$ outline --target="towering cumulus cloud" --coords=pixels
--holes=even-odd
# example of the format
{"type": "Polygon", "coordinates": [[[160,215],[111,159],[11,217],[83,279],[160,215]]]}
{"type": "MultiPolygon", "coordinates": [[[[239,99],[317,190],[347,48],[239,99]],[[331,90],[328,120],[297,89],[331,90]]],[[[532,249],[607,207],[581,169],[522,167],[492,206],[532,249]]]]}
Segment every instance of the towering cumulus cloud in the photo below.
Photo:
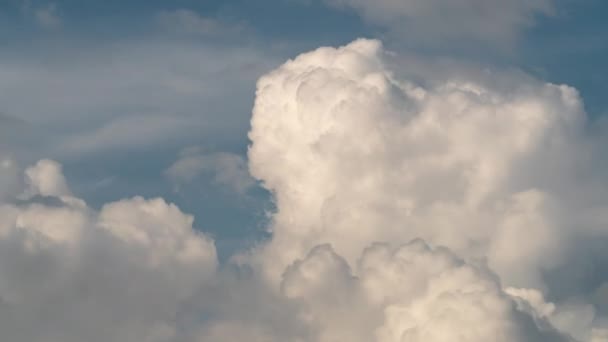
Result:
{"type": "MultiPolygon", "coordinates": [[[[585,117],[577,92],[570,87],[542,83],[521,75],[488,72],[415,83],[402,78],[392,55],[385,52],[379,41],[359,40],[338,49],[324,48],[302,55],[259,80],[251,132],[250,169],[276,196],[277,210],[272,223],[273,240],[260,248],[259,264],[272,284],[295,272],[292,263],[306,254],[313,264],[303,270],[318,288],[330,281],[332,293],[343,293],[331,279],[340,273],[367,281],[356,265],[371,265],[400,280],[387,277],[373,282],[377,293],[388,298],[416,283],[426,282],[428,288],[409,298],[406,307],[387,301],[376,335],[381,341],[498,340],[536,341],[545,339],[513,307],[501,287],[536,289],[561,302],[589,295],[586,291],[602,284],[593,263],[607,254],[587,242],[608,233],[602,222],[591,221],[579,208],[599,199],[589,190],[593,180],[592,150],[583,137],[585,117]],[[375,242],[388,242],[389,250],[419,238],[435,246],[446,246],[472,266],[440,267],[438,284],[430,274],[417,274],[410,262],[391,268],[397,262],[388,257],[371,264],[367,252],[375,242]],[[577,251],[582,243],[588,244],[584,257],[577,251]],[[316,246],[330,244],[332,253],[316,246]],[[354,266],[355,274],[339,270],[354,266]],[[584,263],[589,269],[572,271],[584,263]],[[488,272],[472,265],[488,265],[488,272]]],[[[582,339],[591,339],[590,328],[598,320],[591,307],[578,303],[554,311],[548,319],[582,339]],[[573,312],[592,311],[585,319],[573,312]]],[[[436,269],[437,260],[423,255],[413,255],[420,269],[436,269]]]]}
{"type": "Polygon", "coordinates": [[[22,171],[11,158],[0,158],[0,340],[14,342],[284,342],[488,342],[608,342],[605,314],[608,305],[606,188],[595,142],[585,133],[586,119],[577,91],[566,86],[547,84],[513,73],[485,72],[415,77],[415,83],[402,75],[414,74],[376,40],[358,40],[341,48],[322,48],[293,59],[259,80],[250,136],[249,171],[275,195],[276,205],[269,228],[273,235],[250,251],[243,251],[224,265],[218,262],[213,240],[193,228],[194,218],[161,199],[130,198],[92,208],[73,194],[58,162],[43,160],[22,171]]]}

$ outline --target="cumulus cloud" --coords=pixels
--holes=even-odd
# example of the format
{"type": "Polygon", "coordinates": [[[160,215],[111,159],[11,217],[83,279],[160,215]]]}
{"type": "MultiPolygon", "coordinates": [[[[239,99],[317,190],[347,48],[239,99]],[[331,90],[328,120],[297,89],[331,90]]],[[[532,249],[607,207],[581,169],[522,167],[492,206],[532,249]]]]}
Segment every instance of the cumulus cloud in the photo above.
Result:
{"type": "Polygon", "coordinates": [[[286,296],[297,299],[308,309],[301,318],[318,329],[314,341],[353,341],[412,342],[453,340],[460,341],[570,341],[569,337],[560,334],[544,322],[535,322],[531,315],[518,309],[511,297],[502,290],[495,276],[488,270],[468,264],[454,255],[448,249],[432,249],[421,240],[416,240],[393,249],[387,244],[374,244],[365,250],[358,263],[357,277],[352,274],[347,262],[334,252],[328,244],[316,247],[302,260],[298,260],[285,271],[282,288],[286,296]]]}
{"type": "Polygon", "coordinates": [[[549,15],[553,13],[554,0],[518,0],[514,1],[488,0],[385,0],[377,1],[355,0],[324,0],[329,4],[336,7],[354,10],[371,23],[395,30],[409,38],[421,40],[428,44],[447,41],[451,39],[466,40],[476,40],[488,44],[500,44],[513,42],[521,31],[532,26],[538,15],[549,15]]]}
{"type": "MultiPolygon", "coordinates": [[[[603,192],[602,173],[596,169],[593,144],[584,134],[586,119],[578,93],[570,87],[544,83],[524,76],[489,72],[416,82],[403,77],[402,68],[377,40],[358,40],[341,48],[323,48],[301,55],[259,79],[250,135],[249,170],[275,196],[276,206],[269,228],[272,237],[220,266],[212,239],[193,228],[194,218],[162,199],[129,198],[106,204],[96,211],[72,193],[58,163],[45,159],[24,170],[22,182],[0,174],[0,329],[6,339],[17,342],[127,341],[166,342],[264,341],[329,342],[341,341],[414,342],[455,341],[606,342],[605,279],[599,271],[608,265],[603,243],[606,239],[603,192]]],[[[203,172],[213,172],[218,182],[234,183],[234,175],[244,175],[244,159],[188,149],[166,173],[178,181],[190,181],[203,172]]],[[[18,165],[3,161],[4,168],[19,176],[18,165]]]]}
{"type": "Polygon", "coordinates": [[[218,264],[212,240],[192,229],[193,218],[161,199],[146,200],[138,197],[107,204],[98,212],[86,206],[84,202],[71,196],[57,163],[45,160],[26,170],[25,175],[28,190],[44,196],[59,198],[52,204],[39,202],[34,198],[14,204],[6,203],[0,204],[0,326],[3,338],[12,341],[123,341],[127,340],[156,341],[177,341],[179,327],[175,320],[182,306],[210,280],[218,264]]]}
{"type": "Polygon", "coordinates": [[[30,197],[35,195],[61,197],[64,196],[70,196],[71,192],[63,175],[62,169],[61,165],[54,161],[46,159],[37,162],[36,165],[29,168],[25,171],[25,181],[28,187],[25,191],[26,197],[30,197]]]}
{"type": "Polygon", "coordinates": [[[394,241],[422,237],[456,249],[481,256],[501,250],[487,245],[514,238],[508,233],[527,225],[527,234],[539,234],[530,247],[520,244],[519,257],[507,248],[497,257],[539,259],[530,254],[544,248],[542,255],[558,249],[559,242],[551,239],[556,226],[548,222],[552,194],[536,187],[560,186],[559,180],[553,184],[544,176],[549,170],[542,167],[560,168],[551,173],[569,175],[576,157],[567,153],[576,148],[576,136],[585,119],[576,91],[568,87],[532,82],[509,86],[495,85],[488,79],[483,83],[473,83],[466,80],[450,80],[427,89],[393,77],[383,59],[383,49],[377,41],[360,40],[340,49],[323,48],[301,56],[260,80],[250,135],[253,144],[250,150],[250,171],[276,194],[278,206],[274,229],[276,246],[283,243],[294,243],[286,250],[309,249],[314,242],[335,241],[338,251],[352,261],[371,240],[394,241]],[[353,227],[357,227],[357,234],[345,240],[341,237],[353,227]]]}
{"type": "Polygon", "coordinates": [[[537,307],[533,297],[524,309],[516,299],[526,297],[519,292],[502,290],[497,276],[484,266],[468,263],[445,248],[432,248],[420,239],[394,247],[384,243],[371,244],[363,252],[354,268],[328,244],[316,246],[285,268],[278,289],[271,286],[260,276],[244,269],[219,269],[213,241],[192,227],[193,218],[161,199],[130,198],[106,204],[97,212],[72,195],[61,172],[61,164],[44,159],[24,171],[25,188],[33,196],[18,202],[3,202],[0,207],[0,326],[4,337],[13,341],[117,341],[134,339],[153,342],[173,342],[228,341],[246,338],[252,341],[411,341],[441,341],[447,337],[463,341],[485,341],[489,338],[507,341],[570,341],[569,337],[555,330],[542,311],[526,310],[537,307]],[[57,199],[53,201],[41,201],[36,196],[57,199]]]}
{"type": "MultiPolygon", "coordinates": [[[[285,268],[317,245],[329,243],[351,268],[372,241],[387,241],[396,245],[418,238],[449,248],[466,260],[488,264],[506,286],[537,289],[561,301],[587,295],[586,288],[599,286],[606,280],[590,278],[604,268],[601,264],[577,270],[579,264],[591,265],[597,260],[605,260],[605,253],[588,240],[593,236],[606,238],[606,222],[599,219],[590,224],[588,214],[581,214],[578,208],[597,206],[598,196],[589,188],[603,186],[600,180],[585,131],[586,117],[577,91],[567,86],[543,83],[525,76],[486,71],[471,75],[436,77],[429,82],[415,82],[402,77],[392,56],[377,41],[359,40],[340,48],[323,48],[301,55],[260,79],[250,134],[253,143],[249,151],[250,171],[276,196],[277,208],[271,227],[272,241],[260,247],[259,265],[273,283],[279,283],[285,268]],[[578,253],[581,248],[587,248],[585,256],[578,253]]],[[[592,310],[588,321],[576,323],[573,315],[559,326],[589,326],[602,319],[592,310]]]]}

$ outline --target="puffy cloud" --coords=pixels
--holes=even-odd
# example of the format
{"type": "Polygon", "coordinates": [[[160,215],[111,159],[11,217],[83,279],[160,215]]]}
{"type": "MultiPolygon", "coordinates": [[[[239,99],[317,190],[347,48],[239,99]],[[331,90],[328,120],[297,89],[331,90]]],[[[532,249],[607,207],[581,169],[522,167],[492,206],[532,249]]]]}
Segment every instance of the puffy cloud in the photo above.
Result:
{"type": "MultiPolygon", "coordinates": [[[[606,238],[602,183],[594,163],[592,142],[584,138],[585,116],[578,94],[570,87],[543,83],[520,75],[487,72],[471,75],[437,77],[427,82],[408,80],[398,68],[402,68],[378,41],[359,40],[340,48],[322,48],[298,57],[259,79],[250,135],[249,170],[275,195],[276,207],[269,229],[273,235],[253,250],[243,252],[225,265],[218,264],[213,240],[193,229],[193,217],[161,199],[132,198],[105,204],[97,211],[72,194],[57,162],[44,159],[26,170],[22,183],[0,175],[3,199],[0,203],[0,330],[6,339],[17,342],[136,341],[156,342],[273,341],[319,342],[514,341],[528,342],[605,341],[603,277],[597,274],[607,258],[602,243],[606,238]]],[[[178,181],[189,181],[202,172],[215,172],[216,181],[232,185],[244,172],[244,159],[189,150],[166,173],[178,181]]],[[[16,174],[16,163],[3,162],[2,166],[16,174]]]]}
{"type": "Polygon", "coordinates": [[[215,248],[212,240],[192,229],[193,218],[161,199],[146,200],[138,197],[107,204],[97,212],[70,194],[58,163],[45,159],[24,172],[30,197],[14,204],[0,202],[0,328],[3,338],[12,341],[121,341],[130,340],[153,341],[178,341],[182,333],[177,317],[186,303],[205,286],[212,281],[217,267],[215,248]],[[56,201],[42,201],[36,196],[58,199],[56,201]]]}
{"type": "Polygon", "coordinates": [[[521,31],[533,25],[537,15],[549,15],[553,13],[553,0],[522,0],[510,1],[488,0],[384,0],[371,2],[364,0],[324,0],[328,4],[341,8],[345,8],[354,10],[371,23],[392,29],[404,34],[408,37],[422,40],[429,44],[448,41],[452,39],[466,40],[476,40],[491,44],[509,43],[515,40],[521,31]]]}
{"type": "MultiPolygon", "coordinates": [[[[250,138],[253,142],[249,150],[250,170],[276,197],[277,212],[272,217],[272,240],[259,248],[256,262],[268,277],[270,284],[278,284],[286,267],[319,245],[330,244],[350,267],[356,265],[363,251],[374,241],[388,241],[394,246],[419,238],[449,248],[469,262],[487,264],[501,279],[505,286],[537,289],[555,298],[557,307],[569,299],[588,295],[587,289],[600,286],[604,281],[590,278],[602,269],[606,253],[589,240],[593,236],[606,240],[606,221],[587,212],[590,207],[597,208],[605,188],[593,156],[592,142],[585,135],[585,114],[577,91],[567,86],[543,83],[523,75],[488,71],[454,74],[416,82],[403,77],[403,66],[376,41],[359,40],[340,48],[322,48],[299,56],[259,80],[250,138]],[[583,256],[577,251],[588,250],[583,256]]],[[[562,314],[558,326],[585,338],[601,317],[591,309],[589,319],[577,321],[582,315],[562,314]]],[[[421,299],[417,320],[432,320],[432,313],[423,312],[423,305],[433,305],[435,298],[421,299]]],[[[418,330],[413,337],[431,339],[442,337],[418,330]]],[[[494,306],[498,331],[504,312],[494,306]]]]}
{"type": "Polygon", "coordinates": [[[59,197],[72,195],[70,190],[63,175],[61,165],[54,161],[46,159],[37,162],[36,165],[29,168],[25,171],[26,181],[28,188],[25,193],[30,196],[38,195],[59,197]]]}
{"type": "Polygon", "coordinates": [[[570,341],[569,337],[560,334],[540,318],[535,321],[533,316],[519,309],[511,297],[503,291],[496,277],[489,270],[468,264],[446,249],[432,249],[419,239],[393,249],[388,244],[376,244],[365,250],[358,263],[357,277],[353,275],[346,261],[336,254],[329,245],[318,246],[311,251],[305,259],[297,261],[286,270],[281,288],[288,297],[299,299],[307,309],[300,318],[317,328],[314,341],[377,341],[381,342],[424,341],[485,341],[489,339],[500,341],[570,341]]]}
{"type": "Polygon", "coordinates": [[[552,191],[560,186],[561,176],[572,175],[577,156],[568,153],[578,149],[577,136],[584,122],[584,115],[576,91],[568,87],[523,80],[521,84],[500,85],[488,78],[477,82],[461,79],[446,80],[427,89],[394,76],[378,41],[360,40],[339,49],[324,48],[300,56],[260,80],[250,135],[253,142],[249,154],[251,172],[276,194],[278,208],[273,227],[274,239],[268,250],[289,262],[318,243],[331,242],[351,263],[371,241],[406,241],[420,237],[474,256],[490,256],[490,262],[502,268],[517,264],[518,271],[528,272],[528,277],[505,271],[500,274],[518,285],[525,285],[519,278],[530,278],[537,269],[528,270],[517,261],[549,265],[560,251],[559,224],[551,222],[552,191]],[[515,240],[523,232],[533,238],[513,249],[515,240]]]}
{"type": "Polygon", "coordinates": [[[0,204],[0,325],[4,337],[13,341],[121,341],[133,339],[154,342],[200,342],[227,341],[245,338],[252,341],[376,341],[380,342],[444,340],[446,336],[461,341],[484,341],[493,336],[506,341],[569,341],[568,337],[557,332],[542,314],[520,308],[514,298],[502,289],[497,277],[485,267],[468,263],[445,248],[431,248],[420,239],[394,248],[387,244],[374,244],[365,249],[354,268],[329,245],[318,245],[284,269],[279,292],[256,273],[252,274],[245,269],[219,269],[213,241],[192,229],[193,218],[161,199],[146,200],[140,197],[109,203],[96,212],[70,193],[58,163],[45,159],[25,171],[26,187],[38,191],[23,201],[0,204]],[[57,201],[40,200],[55,197],[57,201]]]}

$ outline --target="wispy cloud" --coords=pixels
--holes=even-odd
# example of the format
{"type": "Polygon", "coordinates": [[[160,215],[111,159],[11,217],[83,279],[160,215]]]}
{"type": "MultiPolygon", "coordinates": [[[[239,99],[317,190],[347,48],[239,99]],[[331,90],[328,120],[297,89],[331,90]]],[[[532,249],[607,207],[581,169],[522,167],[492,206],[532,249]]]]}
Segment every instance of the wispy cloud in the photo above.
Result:
{"type": "Polygon", "coordinates": [[[527,29],[534,26],[537,16],[554,14],[554,0],[515,0],[511,1],[493,0],[455,0],[451,1],[439,0],[386,0],[378,1],[356,0],[323,0],[328,4],[335,7],[357,12],[368,22],[390,30],[403,40],[414,39],[431,46],[456,40],[453,44],[468,44],[472,41],[479,43],[501,47],[505,45],[511,45],[527,29]]]}
{"type": "Polygon", "coordinates": [[[60,27],[62,24],[62,20],[59,14],[57,8],[57,4],[52,3],[44,7],[36,8],[34,11],[34,15],[38,23],[42,26],[46,28],[52,29],[60,27]]]}
{"type": "Polygon", "coordinates": [[[206,153],[199,148],[195,147],[186,149],[181,152],[179,157],[165,172],[165,174],[178,190],[182,187],[186,187],[202,175],[206,173],[211,175],[215,183],[239,195],[245,195],[256,183],[254,179],[249,175],[247,162],[242,156],[232,153],[222,152],[206,153]]]}
{"type": "Polygon", "coordinates": [[[63,21],[60,15],[59,8],[57,4],[52,2],[40,5],[29,0],[23,0],[21,3],[21,7],[22,11],[27,17],[31,17],[40,27],[47,29],[57,29],[63,25],[63,21]]]}
{"type": "Polygon", "coordinates": [[[200,36],[207,37],[222,37],[247,34],[251,29],[243,22],[233,22],[220,19],[216,17],[205,17],[194,11],[189,9],[177,9],[170,11],[166,10],[160,12],[157,16],[158,23],[167,31],[179,34],[200,36]]]}

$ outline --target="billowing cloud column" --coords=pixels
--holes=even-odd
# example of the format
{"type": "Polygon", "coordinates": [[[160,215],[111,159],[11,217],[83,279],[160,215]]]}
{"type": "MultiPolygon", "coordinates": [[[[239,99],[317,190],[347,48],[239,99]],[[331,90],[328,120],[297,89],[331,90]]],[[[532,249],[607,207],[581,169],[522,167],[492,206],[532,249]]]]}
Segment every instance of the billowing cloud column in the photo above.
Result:
{"type": "Polygon", "coordinates": [[[273,217],[273,241],[264,248],[265,265],[275,279],[287,265],[318,244],[329,243],[352,265],[369,244],[376,241],[403,243],[420,237],[434,244],[447,246],[468,257],[484,258],[510,285],[544,287],[539,271],[559,263],[567,234],[555,219],[554,194],[562,189],[562,180],[576,172],[576,162],[584,150],[577,140],[584,121],[584,114],[576,91],[569,87],[541,83],[523,76],[500,77],[482,73],[475,78],[449,79],[422,87],[397,77],[391,68],[390,57],[377,40],[359,40],[341,48],[322,48],[300,56],[259,80],[250,137],[253,142],[249,153],[251,170],[276,196],[277,212],[273,217]]]}

